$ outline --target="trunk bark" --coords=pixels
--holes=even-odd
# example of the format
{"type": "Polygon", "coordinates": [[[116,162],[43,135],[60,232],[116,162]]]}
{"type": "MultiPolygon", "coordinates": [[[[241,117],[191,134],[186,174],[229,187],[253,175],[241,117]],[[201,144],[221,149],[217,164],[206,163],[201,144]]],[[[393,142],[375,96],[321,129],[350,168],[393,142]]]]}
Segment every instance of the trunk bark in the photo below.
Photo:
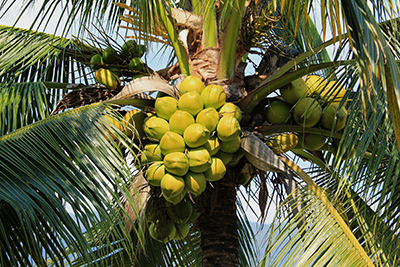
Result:
{"type": "Polygon", "coordinates": [[[201,233],[201,246],[203,255],[202,262],[202,267],[213,267],[217,266],[224,267],[232,267],[239,266],[238,249],[239,244],[238,239],[236,204],[236,185],[228,173],[223,179],[213,184],[214,188],[208,184],[208,188],[201,196],[199,210],[201,214],[198,220],[199,226],[201,233]]]}

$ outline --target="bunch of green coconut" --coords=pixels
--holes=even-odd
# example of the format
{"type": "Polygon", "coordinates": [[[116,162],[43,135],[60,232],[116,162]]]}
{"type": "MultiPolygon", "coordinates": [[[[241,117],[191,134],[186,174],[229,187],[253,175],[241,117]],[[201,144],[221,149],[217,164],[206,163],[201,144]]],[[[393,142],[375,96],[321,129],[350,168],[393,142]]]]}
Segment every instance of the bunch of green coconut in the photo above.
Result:
{"type": "MultiPolygon", "coordinates": [[[[176,209],[178,213],[186,213],[186,217],[177,221],[170,217],[171,221],[179,228],[181,224],[187,224],[191,215],[188,210],[191,203],[186,197],[189,193],[192,198],[201,195],[206,188],[207,182],[214,182],[223,178],[226,172],[226,166],[232,162],[233,154],[239,150],[241,142],[241,129],[239,123],[242,117],[240,109],[232,103],[226,103],[226,95],[222,87],[218,85],[209,85],[205,87],[200,78],[193,76],[189,76],[181,82],[179,89],[181,95],[179,99],[167,96],[157,98],[155,102],[155,115],[148,117],[144,120],[143,129],[150,143],[145,146],[141,159],[142,165],[148,166],[145,175],[149,184],[161,188],[162,195],[170,209],[176,209]]],[[[150,227],[150,233],[155,239],[163,241],[171,239],[173,231],[165,231],[165,227],[157,227],[159,222],[155,220],[150,227]],[[166,237],[166,232],[171,233],[166,237]]],[[[186,231],[179,230],[179,236],[183,236],[186,231]]],[[[162,224],[166,224],[165,219],[162,224]]]]}
{"type": "MultiPolygon", "coordinates": [[[[317,75],[309,75],[305,80],[301,78],[294,81],[279,90],[283,100],[274,100],[266,109],[266,118],[269,123],[274,124],[286,124],[294,122],[299,125],[305,128],[312,127],[321,127],[334,132],[340,131],[345,127],[348,114],[346,109],[341,103],[347,90],[336,81],[326,82],[323,78],[317,75]]],[[[289,151],[298,146],[304,149],[311,150],[319,150],[325,145],[327,138],[324,134],[301,133],[297,135],[293,133],[277,134],[265,143],[272,148],[278,154],[289,151]]]]}
{"type": "Polygon", "coordinates": [[[117,89],[121,82],[120,77],[125,76],[136,78],[140,72],[144,72],[144,64],[141,59],[146,51],[146,46],[137,44],[135,40],[129,40],[123,44],[123,45],[119,53],[117,50],[110,46],[104,49],[101,54],[96,54],[91,57],[90,66],[95,72],[95,76],[97,81],[112,90],[117,89]]]}

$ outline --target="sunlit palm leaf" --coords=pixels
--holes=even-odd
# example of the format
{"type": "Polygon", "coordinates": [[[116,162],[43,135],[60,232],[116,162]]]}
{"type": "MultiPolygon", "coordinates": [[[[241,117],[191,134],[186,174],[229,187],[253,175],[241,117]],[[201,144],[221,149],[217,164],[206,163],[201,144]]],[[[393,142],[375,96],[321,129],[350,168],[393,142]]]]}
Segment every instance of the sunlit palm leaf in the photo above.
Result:
{"type": "MultiPolygon", "coordinates": [[[[119,219],[121,210],[114,207],[122,207],[119,196],[121,192],[129,192],[124,185],[129,185],[131,172],[124,163],[122,156],[104,137],[110,136],[99,119],[104,110],[104,105],[93,105],[60,114],[20,129],[12,134],[4,136],[0,139],[0,170],[1,174],[0,193],[0,205],[1,223],[0,232],[1,246],[0,261],[2,266],[12,266],[34,264],[45,265],[44,259],[48,257],[55,261],[69,261],[65,251],[66,244],[74,254],[89,262],[95,260],[98,255],[92,255],[92,244],[87,242],[87,238],[92,239],[98,234],[92,232],[84,236],[81,232],[96,224],[99,232],[106,234],[104,239],[98,239],[96,245],[109,244],[110,248],[102,251],[103,257],[121,246],[129,250],[131,242],[123,228],[115,224],[119,219]],[[110,240],[123,240],[111,245],[110,240]]],[[[116,254],[112,261],[117,262],[123,259],[116,254]]]]}
{"type": "MultiPolygon", "coordinates": [[[[349,239],[344,230],[322,202],[320,198],[309,189],[303,189],[301,193],[304,206],[300,213],[293,217],[289,217],[283,222],[279,228],[271,227],[268,240],[269,244],[266,251],[269,255],[264,259],[261,266],[293,266],[374,266],[367,256],[365,259],[356,248],[353,241],[349,239]],[[307,222],[297,229],[298,225],[303,219],[307,222]]],[[[294,205],[301,205],[297,201],[294,205]]],[[[288,207],[289,211],[294,207],[288,207]]],[[[285,204],[290,205],[290,202],[285,204]]]]}

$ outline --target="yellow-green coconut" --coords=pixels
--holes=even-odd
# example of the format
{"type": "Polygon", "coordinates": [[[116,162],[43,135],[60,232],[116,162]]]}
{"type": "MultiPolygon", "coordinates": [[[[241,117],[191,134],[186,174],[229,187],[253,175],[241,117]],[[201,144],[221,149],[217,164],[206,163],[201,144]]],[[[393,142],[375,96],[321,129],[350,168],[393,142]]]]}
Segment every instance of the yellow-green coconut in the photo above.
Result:
{"type": "Polygon", "coordinates": [[[164,165],[167,172],[180,176],[182,176],[186,174],[189,169],[189,162],[187,157],[184,153],[180,152],[174,152],[167,154],[164,158],[164,165]]]}
{"type": "Polygon", "coordinates": [[[205,175],[202,173],[196,173],[189,171],[188,172],[184,177],[186,187],[189,192],[195,196],[198,196],[205,191],[206,187],[206,183],[207,183],[205,175]]]}
{"type": "Polygon", "coordinates": [[[206,143],[210,136],[210,131],[204,126],[200,124],[196,123],[188,126],[185,130],[183,135],[186,145],[192,148],[194,148],[202,146],[206,143]]]}
{"type": "Polygon", "coordinates": [[[212,181],[217,181],[223,178],[226,172],[226,168],[225,165],[220,158],[214,157],[212,157],[211,160],[211,167],[204,172],[205,175],[208,180],[214,182],[212,181]]]}

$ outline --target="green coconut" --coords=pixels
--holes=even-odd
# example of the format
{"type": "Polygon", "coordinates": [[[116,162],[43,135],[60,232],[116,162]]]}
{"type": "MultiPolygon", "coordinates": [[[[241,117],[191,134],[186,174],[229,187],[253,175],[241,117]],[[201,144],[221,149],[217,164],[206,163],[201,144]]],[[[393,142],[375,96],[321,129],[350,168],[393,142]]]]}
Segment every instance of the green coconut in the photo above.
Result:
{"type": "Polygon", "coordinates": [[[206,187],[206,183],[207,183],[205,175],[202,173],[197,173],[189,171],[188,172],[184,177],[183,177],[185,181],[185,185],[188,191],[195,196],[199,196],[201,193],[205,191],[206,187]]]}
{"type": "Polygon", "coordinates": [[[273,137],[266,142],[267,145],[277,154],[281,154],[289,151],[296,147],[298,143],[298,137],[296,134],[290,133],[286,133],[288,134],[281,134],[273,137]]]}
{"type": "Polygon", "coordinates": [[[179,98],[178,103],[179,110],[187,111],[188,112],[193,116],[195,117],[202,109],[203,111],[203,101],[201,96],[200,95],[197,91],[192,91],[187,93],[186,93],[179,98]]]}
{"type": "Polygon", "coordinates": [[[219,121],[219,114],[216,109],[212,108],[206,108],[199,112],[196,118],[196,123],[202,124],[203,125],[211,132],[213,132],[216,128],[217,125],[219,121]]]}
{"type": "Polygon", "coordinates": [[[126,133],[129,138],[131,138],[135,135],[138,139],[142,139],[145,135],[145,133],[143,129],[143,125],[144,121],[147,117],[147,114],[140,110],[134,109],[125,114],[124,117],[124,121],[123,121],[126,128],[126,133]]]}
{"type": "Polygon", "coordinates": [[[94,70],[97,70],[102,67],[103,64],[104,66],[104,61],[102,55],[98,54],[96,54],[92,56],[90,62],[90,68],[94,70]]]}
{"type": "Polygon", "coordinates": [[[111,47],[107,47],[107,48],[103,50],[102,55],[102,57],[105,63],[110,64],[116,64],[118,60],[118,53],[115,49],[111,47]]]}
{"type": "Polygon", "coordinates": [[[293,81],[288,85],[283,88],[280,89],[280,92],[284,100],[290,104],[294,104],[300,99],[306,96],[307,96],[308,88],[305,82],[302,78],[300,78],[293,81]]]}
{"type": "Polygon", "coordinates": [[[169,120],[172,115],[177,111],[178,107],[178,101],[174,98],[167,96],[163,97],[160,97],[156,99],[155,104],[155,109],[157,116],[163,118],[167,120],[169,120]]]}
{"type": "Polygon", "coordinates": [[[297,102],[294,108],[293,116],[297,124],[298,124],[304,127],[312,127],[316,125],[319,121],[321,117],[322,113],[322,109],[318,102],[316,100],[312,98],[306,97],[307,98],[303,98],[297,102]]]}
{"type": "Polygon", "coordinates": [[[180,94],[182,95],[188,92],[195,91],[197,91],[200,95],[204,88],[204,85],[200,78],[196,76],[192,75],[189,75],[183,80],[179,87],[180,94]]]}
{"type": "Polygon", "coordinates": [[[177,110],[170,118],[169,120],[170,130],[177,133],[181,135],[183,135],[185,129],[190,125],[195,123],[195,119],[194,118],[189,112],[180,110],[177,110]]]}
{"type": "Polygon", "coordinates": [[[211,160],[211,167],[204,172],[205,175],[208,180],[214,182],[212,181],[217,181],[223,178],[226,172],[226,168],[225,165],[221,159],[216,157],[212,157],[211,160]]]}
{"type": "Polygon", "coordinates": [[[308,95],[312,96],[316,96],[320,94],[323,90],[327,83],[325,82],[323,78],[317,75],[309,75],[306,80],[306,84],[308,88],[308,95]]]}
{"type": "Polygon", "coordinates": [[[163,195],[167,198],[171,198],[175,197],[179,195],[184,191],[185,187],[185,183],[182,177],[174,175],[170,173],[166,173],[161,180],[160,184],[163,195]]]}
{"type": "Polygon", "coordinates": [[[125,58],[129,58],[133,57],[138,56],[138,45],[135,40],[128,40],[128,41],[124,43],[121,49],[121,53],[120,51],[121,56],[125,58]]]}
{"type": "Polygon", "coordinates": [[[211,107],[217,109],[224,105],[226,100],[226,95],[222,86],[218,85],[207,85],[209,86],[205,87],[201,94],[201,97],[203,101],[205,109],[211,107]]]}
{"type": "Polygon", "coordinates": [[[189,223],[183,223],[181,224],[177,224],[175,225],[176,231],[176,233],[173,239],[176,240],[181,240],[188,236],[189,232],[190,232],[190,228],[189,223]]]}
{"type": "Polygon", "coordinates": [[[148,144],[144,147],[143,152],[140,159],[142,164],[145,164],[149,162],[161,161],[163,159],[160,147],[158,143],[152,143],[148,144]]]}
{"type": "Polygon", "coordinates": [[[347,119],[348,114],[346,109],[342,106],[339,110],[339,106],[337,104],[330,104],[329,106],[324,109],[322,114],[321,121],[323,125],[326,129],[338,131],[342,130],[345,127],[347,119]]]}
{"type": "Polygon", "coordinates": [[[165,154],[164,160],[164,164],[165,168],[169,173],[181,176],[185,175],[189,169],[189,162],[187,157],[184,153],[180,152],[173,152],[166,155],[165,154]]]}
{"type": "Polygon", "coordinates": [[[174,222],[178,224],[185,223],[187,222],[191,215],[193,210],[193,207],[190,201],[186,200],[187,201],[182,201],[176,205],[168,206],[167,209],[167,213],[169,218],[174,222]]]}
{"type": "Polygon", "coordinates": [[[136,57],[131,59],[128,65],[128,69],[131,71],[142,71],[144,67],[144,64],[140,58],[139,58],[136,57]]]}
{"type": "Polygon", "coordinates": [[[165,243],[173,239],[176,235],[176,229],[173,222],[169,220],[164,221],[158,220],[155,222],[150,224],[149,231],[150,236],[154,239],[160,242],[165,243]]]}
{"type": "Polygon", "coordinates": [[[181,202],[184,198],[186,194],[186,192],[184,189],[181,193],[176,196],[170,197],[166,196],[166,194],[163,194],[164,199],[167,201],[166,205],[170,204],[168,205],[175,205],[181,202]]]}
{"type": "Polygon", "coordinates": [[[204,126],[200,124],[196,123],[188,126],[185,130],[183,135],[186,145],[192,148],[194,148],[202,146],[206,143],[210,136],[210,131],[204,126]]]}
{"type": "Polygon", "coordinates": [[[305,134],[300,134],[299,137],[298,143],[302,148],[313,151],[316,150],[318,150],[323,147],[326,141],[326,136],[325,136],[321,134],[312,134],[309,133],[305,134]]]}
{"type": "Polygon", "coordinates": [[[241,145],[241,139],[239,135],[238,136],[231,140],[232,141],[222,142],[221,145],[220,151],[228,153],[234,153],[238,151],[241,145]]]}
{"type": "Polygon", "coordinates": [[[217,154],[221,147],[221,141],[215,136],[211,136],[204,145],[205,148],[207,149],[211,156],[217,154]]]}
{"type": "Polygon", "coordinates": [[[171,131],[167,131],[163,136],[160,141],[160,148],[163,155],[166,155],[173,152],[184,152],[186,147],[185,142],[182,136],[177,133],[171,131]]]}
{"type": "Polygon", "coordinates": [[[229,164],[232,160],[233,158],[233,154],[231,153],[224,153],[226,152],[219,151],[215,156],[215,157],[220,158],[225,165],[229,164]]]}
{"type": "Polygon", "coordinates": [[[289,121],[291,117],[291,106],[286,103],[282,101],[273,101],[266,109],[266,120],[272,124],[283,124],[289,121]]]}
{"type": "Polygon", "coordinates": [[[236,138],[240,134],[241,130],[241,128],[238,121],[235,117],[231,116],[225,116],[220,119],[220,120],[217,126],[217,133],[218,137],[221,141],[226,142],[230,141],[236,138]]]}
{"type": "Polygon", "coordinates": [[[95,74],[96,80],[100,83],[104,85],[109,89],[112,90],[116,90],[120,84],[121,82],[119,78],[120,77],[118,77],[108,69],[100,68],[95,72],[95,74]]]}
{"type": "Polygon", "coordinates": [[[148,183],[154,186],[160,186],[161,182],[161,180],[165,174],[165,170],[164,166],[163,161],[157,161],[152,164],[151,164],[146,172],[146,176],[148,183]]]}
{"type": "Polygon", "coordinates": [[[139,58],[143,57],[144,53],[145,55],[146,50],[146,46],[144,45],[139,44],[138,47],[138,52],[137,57],[139,58]]]}
{"type": "Polygon", "coordinates": [[[211,164],[211,158],[210,154],[206,148],[204,147],[200,147],[196,148],[193,148],[188,151],[189,165],[190,172],[191,171],[197,173],[201,173],[210,168],[211,164]]]}
{"type": "Polygon", "coordinates": [[[121,71],[119,67],[115,66],[111,66],[108,68],[115,76],[120,77],[121,75],[121,71]]]}
{"type": "Polygon", "coordinates": [[[115,128],[122,132],[124,131],[124,127],[122,123],[118,120],[118,118],[108,115],[103,115],[102,117],[102,121],[108,126],[113,129],[107,129],[108,127],[106,128],[108,135],[105,134],[103,135],[109,142],[110,140],[109,136],[110,138],[114,140],[118,138],[112,133],[115,129],[115,128]]]}
{"type": "Polygon", "coordinates": [[[219,113],[222,117],[225,116],[232,116],[234,117],[240,122],[242,118],[242,113],[240,109],[237,105],[227,102],[229,103],[226,103],[220,108],[219,113]]]}
{"type": "Polygon", "coordinates": [[[150,116],[152,117],[148,117],[144,120],[143,129],[147,137],[153,139],[160,140],[165,133],[170,130],[168,122],[164,119],[156,116],[150,116]]]}

